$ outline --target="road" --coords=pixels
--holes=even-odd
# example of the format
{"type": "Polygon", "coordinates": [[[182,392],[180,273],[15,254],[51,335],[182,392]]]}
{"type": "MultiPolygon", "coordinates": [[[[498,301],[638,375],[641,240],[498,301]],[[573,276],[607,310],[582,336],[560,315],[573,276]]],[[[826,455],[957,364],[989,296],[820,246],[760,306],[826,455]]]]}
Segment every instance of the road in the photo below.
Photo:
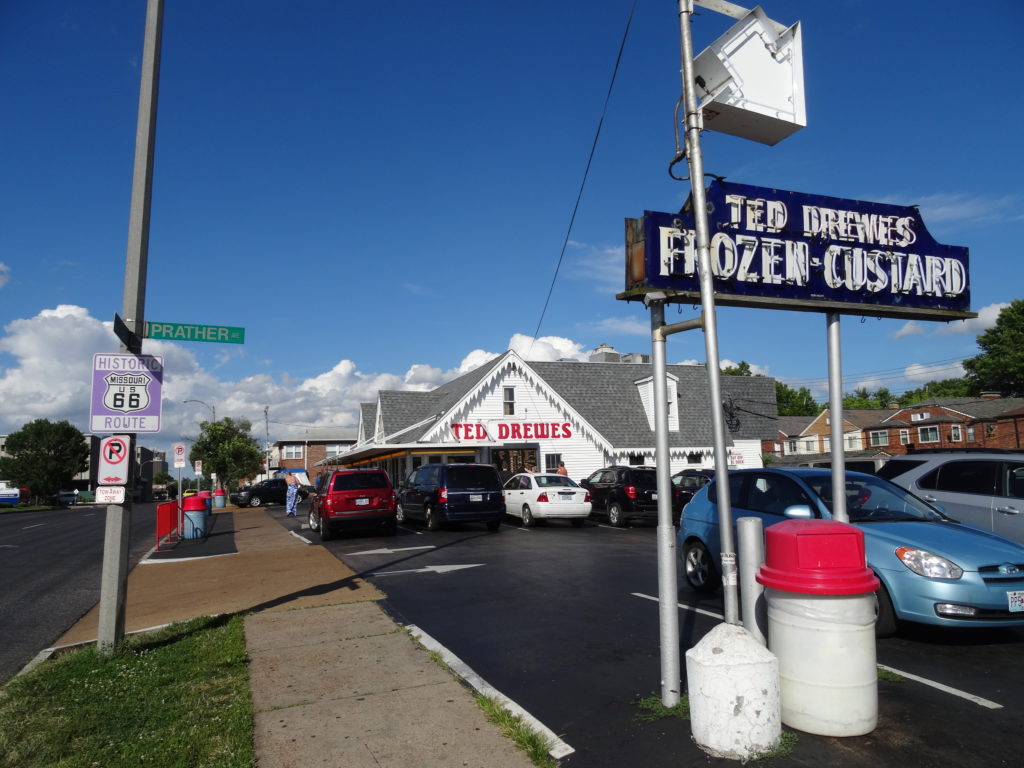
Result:
{"type": "MultiPolygon", "coordinates": [[[[396,619],[424,630],[576,749],[561,765],[594,768],[619,766],[625,753],[633,765],[677,767],[685,754],[703,760],[690,740],[690,729],[668,720],[638,723],[638,699],[661,695],[655,527],[616,529],[590,522],[581,530],[559,522],[526,530],[510,521],[495,535],[475,526],[429,533],[414,525],[401,526],[398,537],[351,533],[325,546],[388,595],[385,606],[396,619]]],[[[923,680],[879,681],[879,727],[869,736],[835,740],[800,733],[796,750],[779,765],[983,766],[1019,765],[1019,744],[1010,734],[1024,732],[1024,708],[1018,695],[1024,688],[1024,630],[946,631],[919,627],[877,643],[878,662],[923,680]]],[[[700,597],[684,586],[679,591],[681,641],[685,652],[720,620],[721,596],[700,597]]],[[[302,519],[282,523],[297,529],[302,519]]]]}
{"type": "MultiPolygon", "coordinates": [[[[0,684],[14,675],[41,650],[53,644],[58,637],[99,601],[106,507],[83,505],[69,508],[27,512],[6,512],[0,515],[0,665],[0,684]]],[[[153,504],[135,504],[132,510],[132,531],[129,555],[132,567],[153,546],[155,531],[153,504]]]]}

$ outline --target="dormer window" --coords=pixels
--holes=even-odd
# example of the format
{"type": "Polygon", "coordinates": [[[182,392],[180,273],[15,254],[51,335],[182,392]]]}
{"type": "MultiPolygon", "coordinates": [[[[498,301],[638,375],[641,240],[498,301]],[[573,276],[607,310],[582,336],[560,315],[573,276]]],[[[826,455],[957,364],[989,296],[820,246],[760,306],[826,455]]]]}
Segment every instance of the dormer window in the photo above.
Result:
{"type": "Polygon", "coordinates": [[[931,416],[930,412],[919,412],[911,415],[911,421],[922,421],[927,419],[931,416]]]}
{"type": "MultiPolygon", "coordinates": [[[[668,373],[666,384],[667,394],[667,405],[668,427],[670,431],[679,431],[678,404],[678,378],[668,373]]],[[[654,393],[653,378],[649,377],[634,382],[648,419],[650,429],[654,431],[654,393]]]]}

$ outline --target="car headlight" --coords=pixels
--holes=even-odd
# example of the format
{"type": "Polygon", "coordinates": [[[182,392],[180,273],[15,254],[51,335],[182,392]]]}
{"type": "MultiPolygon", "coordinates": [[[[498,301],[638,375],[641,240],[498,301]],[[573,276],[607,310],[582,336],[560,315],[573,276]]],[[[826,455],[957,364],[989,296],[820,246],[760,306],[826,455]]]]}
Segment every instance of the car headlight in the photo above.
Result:
{"type": "Polygon", "coordinates": [[[948,579],[958,579],[962,577],[964,572],[957,564],[945,558],[927,551],[908,547],[900,547],[894,552],[904,565],[917,574],[927,578],[948,579]]]}

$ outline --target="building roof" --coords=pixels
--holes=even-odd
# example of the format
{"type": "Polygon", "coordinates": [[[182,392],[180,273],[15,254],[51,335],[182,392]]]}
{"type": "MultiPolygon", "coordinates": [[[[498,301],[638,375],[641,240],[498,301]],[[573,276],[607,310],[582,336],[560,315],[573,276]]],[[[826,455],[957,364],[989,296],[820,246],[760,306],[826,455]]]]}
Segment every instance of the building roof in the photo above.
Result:
{"type": "Polygon", "coordinates": [[[777,431],[782,435],[795,437],[801,434],[810,424],[817,417],[811,416],[779,416],[776,421],[777,431]]]}
{"type": "MultiPolygon", "coordinates": [[[[555,362],[522,362],[611,444],[620,447],[643,447],[653,445],[653,434],[636,383],[653,375],[653,366],[649,363],[559,361],[555,362]]],[[[380,391],[378,401],[384,421],[384,432],[389,444],[411,444],[431,429],[435,422],[460,401],[508,357],[507,353],[429,392],[380,391]]],[[[725,376],[721,382],[729,439],[769,439],[776,435],[776,403],[774,378],[725,376]]],[[[667,366],[667,372],[677,378],[678,409],[680,430],[670,433],[670,445],[677,447],[705,447],[713,444],[708,385],[704,366],[667,366]]]]}
{"type": "Polygon", "coordinates": [[[985,419],[994,418],[1008,412],[1024,407],[1024,398],[1015,397],[997,398],[965,397],[936,398],[912,404],[900,410],[925,408],[930,407],[942,407],[957,411],[975,419],[985,419]]]}

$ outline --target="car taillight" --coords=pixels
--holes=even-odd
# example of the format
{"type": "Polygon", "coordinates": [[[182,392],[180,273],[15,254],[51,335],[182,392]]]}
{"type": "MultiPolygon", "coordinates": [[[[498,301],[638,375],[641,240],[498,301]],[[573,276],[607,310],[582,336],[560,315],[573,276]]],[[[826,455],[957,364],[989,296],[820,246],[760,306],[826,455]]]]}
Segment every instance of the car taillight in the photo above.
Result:
{"type": "Polygon", "coordinates": [[[635,486],[627,486],[624,488],[624,492],[627,497],[631,499],[635,499],[637,494],[635,486]]]}
{"type": "Polygon", "coordinates": [[[543,492],[537,496],[537,502],[549,503],[549,500],[546,492],[543,492]]]}
{"type": "Polygon", "coordinates": [[[448,489],[445,487],[440,487],[439,492],[438,499],[439,503],[446,503],[448,500],[448,489]]]}
{"type": "Polygon", "coordinates": [[[593,501],[589,492],[587,492],[583,501],[586,503],[591,502],[593,501]]]}

